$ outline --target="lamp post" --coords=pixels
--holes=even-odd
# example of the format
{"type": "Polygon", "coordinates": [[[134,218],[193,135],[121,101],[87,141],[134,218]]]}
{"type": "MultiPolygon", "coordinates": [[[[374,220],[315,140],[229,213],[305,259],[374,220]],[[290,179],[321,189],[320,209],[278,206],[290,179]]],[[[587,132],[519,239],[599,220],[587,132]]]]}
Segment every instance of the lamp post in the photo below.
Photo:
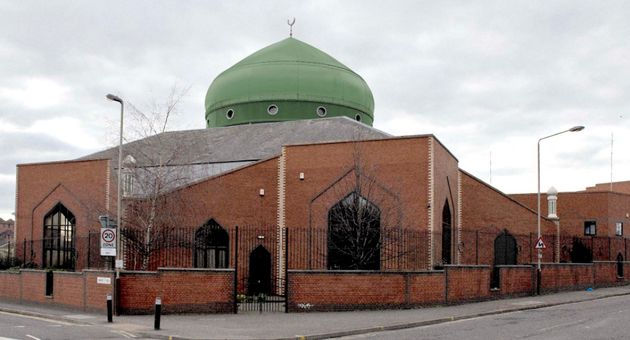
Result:
{"type": "MultiPolygon", "coordinates": [[[[116,244],[116,261],[121,260],[121,252],[120,241],[121,237],[120,233],[121,221],[121,178],[122,156],[123,127],[124,104],[123,100],[119,97],[111,94],[107,94],[106,97],[108,99],[120,103],[121,108],[120,115],[120,126],[118,155],[117,188],[117,226],[118,230],[116,244]]],[[[116,265],[116,278],[120,277],[119,276],[119,266],[116,265]]]]}
{"type": "MultiPolygon", "coordinates": [[[[546,139],[568,132],[576,132],[584,130],[584,126],[575,126],[571,128],[560,132],[559,132],[543,137],[538,140],[537,149],[537,235],[539,240],[541,237],[541,211],[540,194],[541,196],[540,187],[540,142],[545,139],[546,139]]],[[[538,248],[537,251],[537,294],[540,294],[541,268],[542,249],[538,248]]]]}

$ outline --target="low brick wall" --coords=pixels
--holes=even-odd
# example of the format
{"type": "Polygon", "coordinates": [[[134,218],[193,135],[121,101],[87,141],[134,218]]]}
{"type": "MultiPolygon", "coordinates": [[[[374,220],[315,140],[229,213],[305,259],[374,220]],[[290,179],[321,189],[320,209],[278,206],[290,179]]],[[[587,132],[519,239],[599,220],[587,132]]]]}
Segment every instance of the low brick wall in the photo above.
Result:
{"type": "Polygon", "coordinates": [[[87,270],[83,272],[75,272],[53,271],[52,295],[46,295],[46,279],[47,271],[39,270],[24,269],[16,272],[8,271],[0,272],[0,299],[8,301],[31,304],[45,304],[81,310],[106,311],[106,296],[113,293],[114,272],[108,271],[87,270]]]}
{"type": "Polygon", "coordinates": [[[446,303],[458,303],[468,301],[484,300],[490,298],[490,279],[492,270],[490,266],[480,265],[461,266],[447,265],[445,268],[447,292],[446,299],[446,303]]]}
{"type": "Polygon", "coordinates": [[[0,298],[7,301],[15,302],[19,302],[21,294],[21,275],[19,271],[0,271],[0,298]]]}
{"type": "Polygon", "coordinates": [[[162,301],[162,313],[229,313],[233,311],[233,289],[234,271],[229,269],[178,269],[160,268],[155,272],[121,272],[120,283],[119,311],[125,314],[139,314],[152,313],[156,297],[160,297],[162,301]]]}
{"type": "Polygon", "coordinates": [[[393,272],[353,271],[296,271],[289,271],[289,311],[293,312],[312,311],[338,311],[364,309],[400,308],[406,305],[406,284],[405,273],[393,272]]]}
{"type": "Polygon", "coordinates": [[[551,292],[567,290],[579,290],[594,286],[594,265],[591,263],[582,264],[578,263],[544,263],[541,267],[541,292],[551,292]]]}
{"type": "Polygon", "coordinates": [[[535,293],[535,282],[536,268],[530,265],[508,265],[504,266],[497,266],[500,277],[500,285],[499,294],[505,296],[518,296],[531,295],[535,293]]]}

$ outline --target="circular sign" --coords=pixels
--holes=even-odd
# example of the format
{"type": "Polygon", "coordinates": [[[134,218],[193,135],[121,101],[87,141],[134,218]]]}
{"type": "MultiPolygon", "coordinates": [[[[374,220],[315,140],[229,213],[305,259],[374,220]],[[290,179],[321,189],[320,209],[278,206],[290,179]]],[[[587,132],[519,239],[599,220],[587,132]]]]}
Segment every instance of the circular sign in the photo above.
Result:
{"type": "Polygon", "coordinates": [[[116,237],[116,235],[114,231],[112,230],[104,230],[102,233],[102,237],[103,241],[110,243],[114,241],[116,237]]]}

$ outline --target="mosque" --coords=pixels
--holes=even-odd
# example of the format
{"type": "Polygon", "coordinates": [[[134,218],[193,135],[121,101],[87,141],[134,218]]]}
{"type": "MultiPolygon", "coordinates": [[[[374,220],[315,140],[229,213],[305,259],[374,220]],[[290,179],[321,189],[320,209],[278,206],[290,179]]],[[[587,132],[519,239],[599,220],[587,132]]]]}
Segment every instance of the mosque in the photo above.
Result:
{"type": "MultiPolygon", "coordinates": [[[[372,92],[361,76],[326,53],[291,36],[257,51],[215,77],[205,96],[205,129],[166,132],[122,145],[122,164],[118,164],[118,148],[111,148],[73,160],[18,165],[16,197],[16,257],[36,268],[64,268],[72,270],[107,267],[110,263],[98,254],[99,216],[116,217],[118,171],[122,181],[122,224],[119,235],[122,239],[123,270],[155,270],[159,268],[236,268],[238,289],[268,293],[281,289],[288,270],[358,271],[438,271],[449,265],[511,265],[535,263],[537,213],[529,195],[507,195],[459,167],[457,159],[435,135],[394,136],[372,127],[376,115],[372,92]]],[[[542,218],[542,235],[548,249],[543,253],[543,262],[564,262],[561,235],[568,229],[571,236],[582,236],[582,222],[597,220],[606,229],[621,222],[621,234],[611,235],[623,237],[623,222],[628,219],[630,193],[609,193],[619,210],[609,217],[605,209],[584,217],[581,211],[588,204],[576,199],[567,199],[576,207],[562,212],[571,216],[566,226],[562,213],[556,214],[554,200],[542,218]]]]}

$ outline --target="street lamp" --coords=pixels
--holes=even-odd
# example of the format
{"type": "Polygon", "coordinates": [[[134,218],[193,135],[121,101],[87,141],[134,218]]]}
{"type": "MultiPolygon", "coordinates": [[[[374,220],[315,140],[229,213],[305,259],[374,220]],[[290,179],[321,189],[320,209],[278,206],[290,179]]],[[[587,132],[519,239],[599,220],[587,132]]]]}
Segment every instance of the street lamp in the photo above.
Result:
{"type": "MultiPolygon", "coordinates": [[[[117,221],[118,233],[116,243],[116,262],[121,259],[121,252],[120,241],[121,237],[120,233],[121,221],[121,178],[122,156],[123,127],[124,104],[123,100],[119,97],[112,94],[107,94],[106,98],[113,101],[119,102],[121,107],[120,116],[120,126],[118,155],[117,190],[117,221]]],[[[119,275],[119,266],[115,265],[116,273],[117,279],[119,275]]]]}
{"type": "MultiPolygon", "coordinates": [[[[585,126],[575,126],[571,128],[560,132],[559,132],[543,137],[538,140],[537,151],[537,235],[539,240],[541,237],[541,201],[540,197],[541,193],[540,188],[540,142],[545,139],[552,137],[568,132],[578,132],[583,130],[585,126]]],[[[542,249],[538,247],[537,252],[538,259],[537,264],[537,294],[541,294],[540,293],[541,267],[542,249]]]]}

